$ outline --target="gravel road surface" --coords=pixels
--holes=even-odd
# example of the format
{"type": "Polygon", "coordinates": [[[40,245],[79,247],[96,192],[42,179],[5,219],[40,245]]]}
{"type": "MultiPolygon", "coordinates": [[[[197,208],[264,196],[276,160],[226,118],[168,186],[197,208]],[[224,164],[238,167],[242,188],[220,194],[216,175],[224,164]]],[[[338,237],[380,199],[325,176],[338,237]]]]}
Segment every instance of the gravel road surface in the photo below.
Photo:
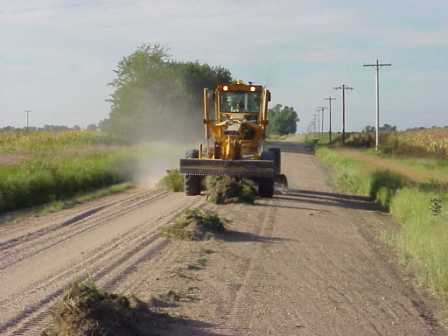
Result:
{"type": "Polygon", "coordinates": [[[365,198],[340,194],[332,190],[327,183],[328,175],[316,159],[299,144],[282,144],[282,167],[289,180],[289,192],[277,193],[273,199],[258,199],[255,205],[238,204],[221,206],[208,204],[202,196],[191,197],[159,190],[136,189],[46,216],[24,218],[14,222],[5,222],[0,225],[0,335],[39,335],[49,320],[49,309],[67,286],[75,280],[90,277],[101,287],[109,291],[136,295],[144,300],[159,302],[156,308],[175,317],[159,334],[166,335],[357,335],[445,335],[424,298],[403,278],[402,273],[375,235],[395,224],[388,215],[379,211],[365,198]],[[181,211],[191,207],[200,207],[214,210],[229,220],[228,231],[218,239],[201,242],[171,241],[160,236],[160,228],[170,224],[181,211]]]}

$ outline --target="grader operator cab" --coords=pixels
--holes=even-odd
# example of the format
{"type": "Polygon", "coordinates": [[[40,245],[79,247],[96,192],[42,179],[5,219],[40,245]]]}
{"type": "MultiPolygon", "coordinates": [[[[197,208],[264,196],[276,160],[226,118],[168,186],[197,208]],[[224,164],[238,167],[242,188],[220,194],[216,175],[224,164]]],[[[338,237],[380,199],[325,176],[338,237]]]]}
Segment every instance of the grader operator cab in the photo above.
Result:
{"type": "Polygon", "coordinates": [[[204,103],[204,113],[203,118],[205,137],[205,147],[201,144],[199,148],[187,152],[186,158],[180,160],[180,171],[184,176],[184,187],[186,195],[198,195],[201,191],[202,182],[205,176],[228,176],[252,179],[258,186],[259,195],[265,197],[272,197],[274,192],[274,181],[277,180],[286,185],[286,178],[280,174],[280,150],[276,148],[263,149],[263,145],[268,123],[267,112],[270,99],[270,92],[261,85],[247,84],[241,81],[233,83],[218,85],[214,91],[205,88],[203,93],[204,103]]]}

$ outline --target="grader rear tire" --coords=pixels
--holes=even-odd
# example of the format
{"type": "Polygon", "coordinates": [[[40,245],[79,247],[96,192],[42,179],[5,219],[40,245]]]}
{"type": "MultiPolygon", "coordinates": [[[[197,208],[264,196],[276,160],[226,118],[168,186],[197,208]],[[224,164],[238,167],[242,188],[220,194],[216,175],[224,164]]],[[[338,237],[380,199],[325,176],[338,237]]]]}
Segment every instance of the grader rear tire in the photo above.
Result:
{"type": "MultiPolygon", "coordinates": [[[[258,192],[259,196],[263,197],[272,198],[274,193],[274,178],[260,178],[258,181],[258,192]]],[[[270,151],[263,151],[261,154],[261,159],[264,160],[269,160],[273,161],[274,167],[275,168],[277,164],[276,161],[275,153],[270,151]]]]}
{"type": "MultiPolygon", "coordinates": [[[[193,196],[200,195],[201,191],[201,187],[202,177],[197,175],[193,175],[188,174],[184,175],[184,189],[185,195],[189,196],[193,196]]],[[[195,149],[187,151],[185,157],[188,158],[198,158],[199,156],[199,151],[195,149]]]]}
{"type": "Polygon", "coordinates": [[[263,178],[258,180],[258,190],[259,196],[263,197],[272,198],[274,193],[274,179],[272,178],[263,178]]]}

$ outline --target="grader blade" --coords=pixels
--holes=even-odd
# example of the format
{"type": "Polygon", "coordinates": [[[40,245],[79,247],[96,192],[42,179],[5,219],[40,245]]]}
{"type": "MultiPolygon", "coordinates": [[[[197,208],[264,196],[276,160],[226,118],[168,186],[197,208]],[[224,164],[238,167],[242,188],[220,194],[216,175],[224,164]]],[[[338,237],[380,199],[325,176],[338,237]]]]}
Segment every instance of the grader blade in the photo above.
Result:
{"type": "Polygon", "coordinates": [[[274,168],[273,161],[267,160],[222,160],[200,159],[180,159],[180,172],[183,174],[207,176],[205,175],[222,176],[248,177],[273,178],[274,176],[274,168]]]}

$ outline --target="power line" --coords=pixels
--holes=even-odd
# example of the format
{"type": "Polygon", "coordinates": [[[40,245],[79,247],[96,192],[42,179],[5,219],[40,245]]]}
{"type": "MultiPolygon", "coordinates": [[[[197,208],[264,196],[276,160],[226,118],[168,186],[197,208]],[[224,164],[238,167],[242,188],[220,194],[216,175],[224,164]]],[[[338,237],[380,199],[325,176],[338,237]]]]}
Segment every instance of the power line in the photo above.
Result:
{"type": "Polygon", "coordinates": [[[329,142],[331,145],[332,141],[332,107],[332,100],[336,100],[336,98],[330,96],[330,97],[324,99],[327,100],[328,100],[329,104],[329,142]]]}
{"type": "Polygon", "coordinates": [[[379,63],[378,59],[377,59],[375,64],[365,64],[362,66],[367,67],[375,67],[376,71],[376,149],[378,152],[379,140],[379,70],[383,67],[393,66],[390,64],[383,63],[383,64],[379,63]]]}
{"type": "Polygon", "coordinates": [[[342,90],[342,99],[343,113],[342,138],[342,142],[345,143],[345,137],[346,121],[346,117],[345,98],[345,91],[348,90],[353,90],[353,87],[348,86],[344,84],[343,84],[339,87],[334,87],[335,90],[342,90]]]}

